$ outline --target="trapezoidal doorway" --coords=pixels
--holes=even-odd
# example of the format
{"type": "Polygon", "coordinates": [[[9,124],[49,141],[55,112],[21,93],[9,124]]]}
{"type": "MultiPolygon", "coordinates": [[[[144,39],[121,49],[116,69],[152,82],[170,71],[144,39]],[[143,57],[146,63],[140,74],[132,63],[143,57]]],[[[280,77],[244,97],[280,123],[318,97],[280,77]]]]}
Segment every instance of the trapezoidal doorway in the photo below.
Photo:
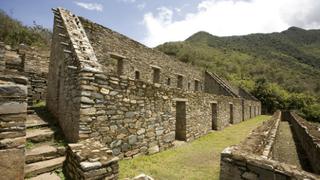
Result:
{"type": "Polygon", "coordinates": [[[218,114],[217,109],[217,103],[213,103],[211,104],[212,114],[212,130],[218,130],[217,119],[217,114],[218,116],[217,112],[218,114]]]}
{"type": "Polygon", "coordinates": [[[182,101],[177,101],[176,104],[176,122],[175,126],[176,128],[175,135],[175,139],[177,140],[186,141],[186,103],[182,101]]]}

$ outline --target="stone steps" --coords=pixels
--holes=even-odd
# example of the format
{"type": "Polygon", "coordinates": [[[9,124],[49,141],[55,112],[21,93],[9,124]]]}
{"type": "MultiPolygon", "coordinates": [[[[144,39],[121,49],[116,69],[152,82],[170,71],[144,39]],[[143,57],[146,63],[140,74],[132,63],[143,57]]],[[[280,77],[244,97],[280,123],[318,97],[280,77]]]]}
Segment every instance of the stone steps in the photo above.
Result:
{"type": "Polygon", "coordinates": [[[43,127],[45,128],[33,129],[27,129],[26,135],[27,141],[32,141],[30,142],[37,143],[47,141],[51,141],[53,139],[54,135],[54,131],[47,127],[43,127]]]}
{"type": "Polygon", "coordinates": [[[57,175],[55,173],[49,172],[50,173],[45,173],[35,177],[33,177],[27,180],[61,180],[61,178],[57,175]]]}
{"type": "Polygon", "coordinates": [[[29,114],[28,116],[27,114],[26,126],[27,128],[31,128],[40,127],[48,126],[48,122],[45,121],[38,116],[39,115],[33,114],[29,114]]]}
{"type": "Polygon", "coordinates": [[[65,157],[58,157],[60,158],[56,158],[48,160],[33,163],[25,165],[25,177],[32,177],[45,173],[50,172],[54,170],[62,167],[64,160],[65,162],[65,157]]]}
{"type": "Polygon", "coordinates": [[[65,152],[65,147],[56,147],[52,145],[48,144],[42,144],[39,146],[35,147],[31,149],[27,149],[26,152],[26,158],[25,160],[27,164],[51,159],[59,157],[64,156],[65,152]]]}

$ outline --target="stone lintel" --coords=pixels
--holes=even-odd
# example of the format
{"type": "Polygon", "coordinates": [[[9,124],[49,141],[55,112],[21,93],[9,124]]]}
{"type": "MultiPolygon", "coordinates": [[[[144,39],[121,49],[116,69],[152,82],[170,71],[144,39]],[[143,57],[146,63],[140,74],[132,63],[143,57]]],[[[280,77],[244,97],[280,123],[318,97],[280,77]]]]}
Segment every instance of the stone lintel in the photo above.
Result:
{"type": "Polygon", "coordinates": [[[109,53],[110,57],[116,59],[120,60],[125,59],[126,59],[126,57],[122,55],[115,53],[111,52],[113,53],[109,53]]]}
{"type": "Polygon", "coordinates": [[[174,98],[173,101],[187,102],[188,102],[188,99],[184,98],[174,98]]]}

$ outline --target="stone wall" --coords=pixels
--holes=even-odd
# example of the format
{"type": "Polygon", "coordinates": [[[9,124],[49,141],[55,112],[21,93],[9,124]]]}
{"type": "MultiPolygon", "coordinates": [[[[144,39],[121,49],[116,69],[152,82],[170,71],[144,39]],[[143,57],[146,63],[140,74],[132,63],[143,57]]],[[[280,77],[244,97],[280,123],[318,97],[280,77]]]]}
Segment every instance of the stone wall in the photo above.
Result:
{"type": "Polygon", "coordinates": [[[50,53],[49,48],[42,48],[42,49],[35,47],[31,47],[21,44],[18,48],[17,52],[21,58],[22,59],[23,71],[27,77],[29,81],[28,86],[28,103],[31,105],[40,101],[44,101],[46,99],[47,85],[47,79],[49,63],[49,55],[50,53]]]}
{"type": "Polygon", "coordinates": [[[320,178],[320,176],[313,174],[307,172],[300,169],[295,166],[282,163],[272,160],[263,158],[263,157],[239,151],[235,147],[231,147],[224,150],[221,154],[221,163],[220,180],[237,180],[241,179],[248,180],[279,180],[294,179],[303,180],[305,179],[316,180],[320,178]]]}
{"type": "Polygon", "coordinates": [[[266,121],[259,127],[252,132],[249,137],[240,144],[236,146],[232,146],[225,149],[221,154],[221,160],[220,179],[223,180],[251,179],[249,180],[262,179],[274,180],[281,179],[310,179],[315,180],[320,178],[320,176],[315,174],[309,173],[301,169],[296,166],[283,163],[272,159],[273,146],[278,129],[281,118],[281,112],[277,111],[270,120],[266,121]]]}
{"type": "MultiPolygon", "coordinates": [[[[101,65],[103,53],[99,49],[97,54],[101,59],[97,59],[80,21],[76,16],[63,9],[54,10],[55,20],[49,74],[49,79],[47,104],[50,111],[59,119],[59,123],[68,141],[74,142],[89,138],[93,138],[112,149],[113,154],[122,157],[132,157],[142,154],[152,154],[171,147],[179,132],[184,136],[180,140],[190,141],[207,133],[213,129],[215,123],[215,129],[219,130],[231,124],[237,123],[243,120],[243,103],[260,106],[259,102],[228,96],[220,96],[199,91],[187,91],[183,88],[167,85],[160,80],[158,84],[145,79],[135,79],[127,75],[120,75],[113,71],[105,64],[101,65]],[[211,108],[212,104],[217,104],[216,120],[212,120],[213,112],[211,108]],[[185,104],[183,112],[177,111],[177,104],[185,104]],[[177,114],[186,115],[178,119],[177,114]]],[[[156,53],[154,61],[161,61],[159,57],[165,56],[139,45],[142,50],[137,52],[125,46],[117,49],[122,50],[124,55],[129,55],[149,53],[151,59],[151,54],[156,53]]],[[[111,57],[104,62],[109,62],[110,58],[125,60],[123,56],[112,53],[104,53],[111,57]]],[[[167,67],[153,63],[151,68],[169,69],[167,67]]],[[[184,65],[179,68],[186,73],[190,73],[194,71],[187,72],[188,68],[180,68],[190,65],[184,65]]],[[[150,68],[148,61],[143,63],[146,69],[150,68]]],[[[200,71],[193,73],[197,78],[200,71]]],[[[106,31],[101,28],[96,28],[100,31],[106,31]]],[[[96,31],[98,37],[102,36],[96,31]]],[[[98,43],[95,39],[92,43],[98,43]]],[[[124,67],[123,72],[128,71],[124,67]]],[[[145,76],[141,72],[141,77],[145,76]]],[[[97,44],[93,47],[98,48],[97,44]]],[[[129,44],[134,42],[128,41],[129,44]]]]}
{"type": "Polygon", "coordinates": [[[112,155],[112,151],[93,139],[88,139],[75,144],[69,144],[67,150],[67,155],[65,163],[64,161],[65,172],[65,176],[70,179],[84,180],[99,179],[107,179],[109,180],[118,179],[119,166],[118,163],[118,158],[112,155]]]}
{"type": "Polygon", "coordinates": [[[19,74],[23,73],[29,80],[28,85],[28,102],[31,106],[34,103],[45,100],[46,96],[47,80],[48,69],[49,59],[48,61],[49,55],[49,49],[41,49],[34,47],[30,47],[22,44],[18,46],[18,47],[14,49],[10,46],[0,42],[0,69],[12,72],[19,74]]]}
{"type": "Polygon", "coordinates": [[[24,179],[24,165],[25,161],[24,156],[25,152],[24,148],[25,144],[25,125],[27,109],[27,79],[21,76],[11,75],[7,72],[6,73],[0,72],[0,160],[0,177],[11,180],[15,179],[20,180],[24,179]]]}
{"type": "Polygon", "coordinates": [[[80,87],[80,80],[78,75],[79,71],[80,63],[77,56],[75,52],[74,53],[76,47],[71,43],[71,39],[68,32],[66,30],[66,24],[63,23],[62,18],[59,13],[56,12],[54,20],[53,36],[52,40],[48,79],[48,91],[46,103],[49,110],[57,119],[67,141],[72,142],[77,142],[79,138],[79,131],[80,96],[81,92],[80,87]]]}
{"type": "Polygon", "coordinates": [[[4,57],[5,53],[5,44],[2,42],[0,42],[0,71],[2,71],[6,69],[6,66],[4,65],[6,65],[4,57]]]}
{"type": "Polygon", "coordinates": [[[190,92],[179,89],[172,89],[147,83],[109,75],[101,73],[82,73],[82,86],[88,89],[82,92],[80,116],[80,132],[82,137],[95,137],[100,139],[104,143],[108,144],[114,151],[116,155],[132,156],[140,153],[144,154],[149,153],[153,153],[172,146],[172,143],[175,139],[176,115],[176,102],[185,102],[186,106],[186,141],[192,140],[205,134],[212,130],[212,117],[211,103],[217,103],[218,109],[217,126],[219,130],[232,123],[236,123],[241,121],[242,114],[241,99],[233,98],[225,96],[216,96],[209,94],[197,92],[190,92]],[[233,122],[230,119],[230,104],[233,104],[233,122]]]}
{"type": "Polygon", "coordinates": [[[306,121],[296,114],[292,112],[285,112],[286,120],[287,118],[290,122],[296,135],[296,136],[301,144],[301,145],[306,153],[312,167],[312,170],[316,173],[320,174],[320,160],[319,162],[320,156],[320,132],[319,127],[306,121]]]}

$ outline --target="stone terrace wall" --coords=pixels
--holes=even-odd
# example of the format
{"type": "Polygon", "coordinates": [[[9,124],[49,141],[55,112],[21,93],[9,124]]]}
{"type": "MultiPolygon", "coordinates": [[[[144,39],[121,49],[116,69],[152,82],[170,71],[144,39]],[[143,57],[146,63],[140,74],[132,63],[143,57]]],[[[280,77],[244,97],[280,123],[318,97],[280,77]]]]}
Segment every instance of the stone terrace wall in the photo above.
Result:
{"type": "Polygon", "coordinates": [[[24,179],[24,165],[25,161],[24,156],[25,152],[24,148],[25,144],[25,125],[27,109],[27,79],[23,77],[19,76],[13,76],[7,73],[0,73],[0,160],[0,177],[11,180],[15,179],[20,180],[24,179]]]}
{"type": "Polygon", "coordinates": [[[188,90],[188,83],[190,83],[190,90],[194,90],[195,84],[195,80],[199,80],[199,90],[203,90],[204,82],[204,71],[189,64],[183,63],[175,59],[168,56],[163,53],[153,49],[151,49],[116,32],[97,24],[91,22],[81,17],[80,19],[83,25],[96,54],[99,63],[103,65],[103,71],[113,75],[117,75],[117,60],[111,57],[109,53],[116,53],[124,57],[124,70],[123,74],[128,77],[135,79],[135,71],[140,71],[140,79],[147,82],[153,82],[153,66],[161,68],[160,71],[160,84],[167,85],[168,78],[170,78],[170,87],[177,87],[177,74],[183,75],[183,89],[188,90]]]}
{"type": "Polygon", "coordinates": [[[282,163],[272,160],[263,158],[263,157],[243,152],[239,151],[234,147],[232,147],[224,150],[221,155],[221,163],[220,180],[237,180],[241,179],[248,180],[281,180],[292,179],[303,180],[307,179],[312,180],[319,180],[320,176],[306,172],[300,169],[295,166],[282,163]]]}
{"type": "Polygon", "coordinates": [[[271,159],[272,157],[272,149],[274,141],[281,117],[281,114],[278,110],[270,120],[264,122],[264,124],[253,131],[248,138],[240,144],[236,146],[232,146],[225,149],[221,154],[221,161],[220,180],[226,180],[251,179],[249,180],[260,179],[276,180],[281,179],[308,179],[315,180],[320,178],[320,176],[306,172],[300,169],[295,166],[279,162],[271,159]]]}
{"type": "Polygon", "coordinates": [[[292,125],[293,129],[296,134],[298,139],[305,151],[307,155],[311,165],[314,172],[320,174],[320,132],[319,127],[316,126],[310,123],[309,123],[296,114],[292,112],[285,112],[286,119],[288,119],[292,125]]]}

